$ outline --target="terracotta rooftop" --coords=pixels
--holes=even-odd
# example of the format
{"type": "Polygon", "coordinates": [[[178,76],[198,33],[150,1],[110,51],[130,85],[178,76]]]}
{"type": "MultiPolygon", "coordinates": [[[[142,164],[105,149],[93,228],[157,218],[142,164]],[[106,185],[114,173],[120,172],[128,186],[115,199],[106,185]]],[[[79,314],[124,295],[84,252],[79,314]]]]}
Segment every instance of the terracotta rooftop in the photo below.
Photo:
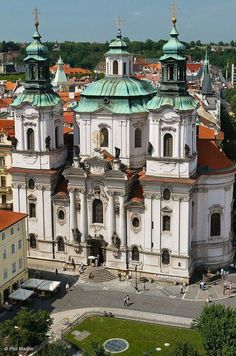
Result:
{"type": "Polygon", "coordinates": [[[6,91],[13,91],[15,88],[17,84],[16,82],[8,81],[4,83],[4,88],[5,86],[6,91]]]}
{"type": "MultiPolygon", "coordinates": [[[[79,67],[72,68],[69,64],[64,64],[63,67],[63,69],[66,75],[71,74],[88,74],[92,72],[90,70],[79,67]]],[[[56,63],[54,66],[50,67],[50,69],[51,71],[56,72],[57,68],[57,67],[56,63]]]]}
{"type": "Polygon", "coordinates": [[[25,174],[26,173],[40,174],[45,175],[51,175],[58,174],[58,170],[56,169],[47,169],[43,170],[39,169],[35,169],[17,168],[10,168],[9,167],[8,172],[12,174],[13,173],[25,174]]]}
{"type": "Polygon", "coordinates": [[[198,72],[200,69],[202,65],[201,63],[187,63],[187,70],[193,73],[196,72],[198,72]]]}
{"type": "Polygon", "coordinates": [[[220,141],[222,141],[224,138],[224,133],[221,131],[220,131],[217,133],[215,133],[214,129],[212,129],[208,127],[201,125],[199,127],[199,136],[198,134],[199,139],[209,139],[213,140],[216,139],[220,141]]]}
{"type": "Polygon", "coordinates": [[[63,114],[64,122],[68,124],[73,124],[74,116],[75,116],[75,112],[73,111],[63,111],[63,114]]]}
{"type": "Polygon", "coordinates": [[[199,166],[203,169],[203,173],[201,174],[204,174],[204,169],[206,172],[206,174],[221,174],[228,173],[233,170],[235,169],[233,162],[228,158],[226,156],[223,151],[220,150],[220,148],[215,140],[213,140],[199,139],[197,143],[198,155],[198,162],[199,166]]]}
{"type": "Polygon", "coordinates": [[[27,217],[27,214],[26,214],[15,212],[4,210],[0,210],[0,231],[1,231],[7,228],[21,220],[27,217]]]}
{"type": "Polygon", "coordinates": [[[64,134],[69,134],[67,133],[73,132],[73,129],[69,127],[64,126],[63,130],[64,134]]]}
{"type": "Polygon", "coordinates": [[[14,120],[2,119],[0,119],[0,135],[1,133],[1,132],[12,137],[13,136],[15,135],[15,127],[14,120]]]}

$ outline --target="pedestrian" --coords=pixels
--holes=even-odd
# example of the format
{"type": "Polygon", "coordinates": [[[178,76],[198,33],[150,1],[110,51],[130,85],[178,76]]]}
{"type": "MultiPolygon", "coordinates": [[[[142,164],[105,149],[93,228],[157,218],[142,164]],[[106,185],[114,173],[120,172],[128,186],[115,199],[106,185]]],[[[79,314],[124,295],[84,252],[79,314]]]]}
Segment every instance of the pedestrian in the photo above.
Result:
{"type": "Polygon", "coordinates": [[[58,269],[56,267],[55,272],[57,276],[58,274],[58,269]]]}
{"type": "Polygon", "coordinates": [[[232,290],[232,281],[230,281],[229,288],[229,294],[231,294],[232,290]]]}
{"type": "Polygon", "coordinates": [[[67,294],[69,292],[69,288],[70,288],[68,283],[66,283],[65,288],[67,294]]]}
{"type": "Polygon", "coordinates": [[[124,306],[128,306],[127,301],[127,297],[125,295],[124,300],[124,306]]]}
{"type": "Polygon", "coordinates": [[[130,299],[129,295],[126,295],[127,306],[131,305],[130,304],[130,299]]]}
{"type": "Polygon", "coordinates": [[[227,288],[227,284],[228,283],[224,282],[223,291],[224,296],[225,295],[227,288]]]}
{"type": "Polygon", "coordinates": [[[183,294],[183,284],[181,284],[180,287],[180,294],[183,294]]]}

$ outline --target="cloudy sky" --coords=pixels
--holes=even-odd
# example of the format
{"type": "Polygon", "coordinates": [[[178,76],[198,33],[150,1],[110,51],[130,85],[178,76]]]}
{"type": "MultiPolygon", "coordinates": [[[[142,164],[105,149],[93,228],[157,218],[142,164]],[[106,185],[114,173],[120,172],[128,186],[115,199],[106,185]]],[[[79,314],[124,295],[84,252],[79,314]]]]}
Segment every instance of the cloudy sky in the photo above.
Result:
{"type": "MultiPolygon", "coordinates": [[[[116,17],[121,16],[121,26],[123,35],[128,37],[132,40],[142,40],[151,39],[156,40],[168,38],[171,25],[170,23],[172,0],[9,0],[5,1],[1,0],[0,40],[30,41],[33,30],[33,9],[36,4],[40,11],[40,32],[43,37],[43,41],[62,41],[66,40],[99,42],[110,41],[116,32],[116,17]]],[[[199,40],[203,42],[236,40],[236,23],[235,19],[236,9],[236,0],[177,0],[177,26],[181,39],[186,41],[199,40]]]]}

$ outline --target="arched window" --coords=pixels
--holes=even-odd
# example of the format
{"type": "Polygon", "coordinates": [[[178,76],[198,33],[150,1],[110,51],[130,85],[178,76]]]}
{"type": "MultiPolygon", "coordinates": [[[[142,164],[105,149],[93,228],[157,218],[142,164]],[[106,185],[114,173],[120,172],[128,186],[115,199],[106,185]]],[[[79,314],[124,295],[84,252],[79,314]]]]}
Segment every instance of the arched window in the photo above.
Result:
{"type": "Polygon", "coordinates": [[[210,228],[210,236],[220,236],[221,234],[221,214],[219,213],[214,213],[211,215],[210,228]]]}
{"type": "Polygon", "coordinates": [[[133,247],[132,250],[132,260],[135,261],[139,261],[139,251],[137,247],[133,247]]]}
{"type": "Polygon", "coordinates": [[[173,139],[171,134],[167,133],[166,135],[165,133],[164,140],[164,157],[172,157],[173,153],[173,139]]]}
{"type": "Polygon", "coordinates": [[[166,215],[164,216],[163,217],[163,231],[170,231],[170,216],[166,215]]]}
{"type": "Polygon", "coordinates": [[[92,214],[93,214],[92,218],[93,223],[103,223],[103,204],[101,200],[100,199],[96,199],[93,201],[93,205],[92,214]]]}
{"type": "Polygon", "coordinates": [[[135,131],[135,148],[142,147],[142,132],[140,128],[136,128],[135,131]]]}
{"type": "Polygon", "coordinates": [[[113,62],[113,74],[118,75],[118,61],[116,60],[114,61],[113,62]]]}
{"type": "Polygon", "coordinates": [[[34,150],[34,132],[32,128],[29,128],[27,131],[27,149],[30,150],[34,150]]]}
{"type": "Polygon", "coordinates": [[[36,205],[34,203],[30,203],[29,206],[29,217],[31,218],[35,218],[36,216],[36,205]]]}
{"type": "Polygon", "coordinates": [[[58,251],[63,252],[65,251],[65,246],[63,237],[58,237],[57,242],[58,251]]]}
{"type": "Polygon", "coordinates": [[[30,178],[28,181],[28,188],[32,190],[35,189],[35,183],[34,179],[30,178]]]}
{"type": "Polygon", "coordinates": [[[34,234],[31,234],[29,238],[29,240],[30,248],[35,249],[36,249],[37,245],[37,243],[36,238],[34,234]]]}
{"type": "Polygon", "coordinates": [[[63,210],[59,210],[58,213],[58,219],[60,220],[64,220],[65,218],[65,214],[63,210]]]}
{"type": "Polygon", "coordinates": [[[170,255],[168,250],[164,250],[162,253],[162,264],[169,265],[170,261],[170,255]]]}
{"type": "Polygon", "coordinates": [[[55,147],[58,148],[59,146],[59,129],[58,125],[55,129],[55,147]]]}
{"type": "Polygon", "coordinates": [[[173,66],[169,66],[168,69],[168,78],[169,80],[173,80],[174,78],[174,70],[173,66]]]}
{"type": "Polygon", "coordinates": [[[109,143],[108,129],[105,127],[104,127],[100,129],[100,147],[108,147],[109,143]]]}

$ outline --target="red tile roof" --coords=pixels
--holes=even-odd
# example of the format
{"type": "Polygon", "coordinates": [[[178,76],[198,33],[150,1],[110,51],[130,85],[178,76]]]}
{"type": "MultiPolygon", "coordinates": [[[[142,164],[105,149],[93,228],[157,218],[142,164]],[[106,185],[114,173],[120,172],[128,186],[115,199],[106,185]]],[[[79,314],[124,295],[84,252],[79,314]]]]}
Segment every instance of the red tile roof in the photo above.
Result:
{"type": "Polygon", "coordinates": [[[63,112],[64,122],[68,124],[73,124],[74,116],[75,116],[75,112],[73,111],[65,111],[63,112]]]}
{"type": "MultiPolygon", "coordinates": [[[[66,75],[71,74],[88,74],[92,72],[90,70],[79,67],[75,67],[75,68],[70,67],[70,65],[66,64],[64,64],[63,67],[64,71],[66,75]]],[[[55,66],[50,67],[50,70],[54,72],[58,71],[57,70],[57,65],[53,65],[55,66]]]]}
{"type": "Polygon", "coordinates": [[[0,119],[0,134],[1,132],[12,137],[15,135],[15,127],[14,120],[2,119],[0,119]]]}
{"type": "Polygon", "coordinates": [[[232,161],[228,158],[226,156],[223,151],[220,150],[220,148],[215,140],[199,139],[197,143],[198,155],[198,163],[200,167],[204,169],[205,167],[207,174],[218,174],[227,173],[234,169],[234,165],[232,161]],[[207,172],[208,168],[211,172],[207,172]]]}
{"type": "Polygon", "coordinates": [[[26,214],[15,212],[4,210],[0,210],[0,231],[1,231],[7,228],[21,220],[27,217],[27,214],[26,214]]]}
{"type": "Polygon", "coordinates": [[[200,64],[202,63],[187,63],[187,70],[188,70],[193,73],[196,72],[198,72],[200,69],[202,65],[200,64]]]}
{"type": "Polygon", "coordinates": [[[143,180],[144,182],[146,181],[162,183],[166,183],[183,184],[187,184],[191,185],[195,184],[196,180],[197,179],[189,178],[170,178],[151,176],[146,175],[140,178],[141,183],[143,180]]]}

